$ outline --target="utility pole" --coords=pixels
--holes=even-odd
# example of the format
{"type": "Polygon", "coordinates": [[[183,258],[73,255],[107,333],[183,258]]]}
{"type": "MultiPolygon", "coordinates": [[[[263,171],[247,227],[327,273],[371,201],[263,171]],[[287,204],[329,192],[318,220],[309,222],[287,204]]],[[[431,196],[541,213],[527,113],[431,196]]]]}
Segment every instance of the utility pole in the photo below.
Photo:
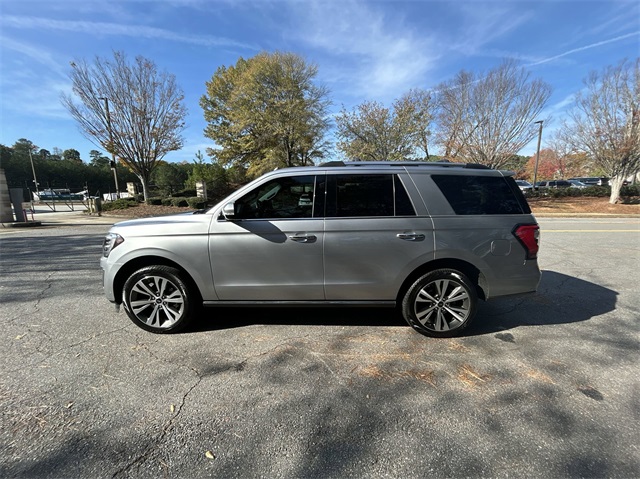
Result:
{"type": "Polygon", "coordinates": [[[115,155],[113,151],[113,134],[112,132],[110,115],[108,98],[104,97],[98,98],[105,102],[106,118],[110,141],[110,147],[109,149],[112,155],[111,168],[113,172],[116,192],[116,198],[119,198],[119,187],[117,175],[115,155]]]}
{"type": "Polygon", "coordinates": [[[540,152],[541,140],[543,125],[543,120],[538,121],[534,122],[534,124],[539,124],[539,130],[537,148],[536,159],[534,171],[534,177],[533,184],[534,190],[537,190],[536,184],[537,182],[537,175],[539,160],[540,152]]]}
{"type": "MultiPolygon", "coordinates": [[[[32,156],[32,148],[30,145],[29,150],[30,161],[33,175],[33,180],[35,188],[36,194],[40,193],[38,188],[39,184],[37,181],[36,174],[34,166],[34,164],[32,156]]],[[[33,202],[32,200],[32,204],[33,206],[33,202]]]]}

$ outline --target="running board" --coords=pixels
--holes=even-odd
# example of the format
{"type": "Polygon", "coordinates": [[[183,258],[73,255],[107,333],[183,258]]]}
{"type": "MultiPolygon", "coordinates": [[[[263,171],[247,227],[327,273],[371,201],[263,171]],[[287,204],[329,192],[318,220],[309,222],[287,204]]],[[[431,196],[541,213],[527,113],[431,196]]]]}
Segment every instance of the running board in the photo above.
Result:
{"type": "Polygon", "coordinates": [[[396,307],[396,302],[392,300],[387,301],[203,301],[203,306],[208,307],[396,307]]]}

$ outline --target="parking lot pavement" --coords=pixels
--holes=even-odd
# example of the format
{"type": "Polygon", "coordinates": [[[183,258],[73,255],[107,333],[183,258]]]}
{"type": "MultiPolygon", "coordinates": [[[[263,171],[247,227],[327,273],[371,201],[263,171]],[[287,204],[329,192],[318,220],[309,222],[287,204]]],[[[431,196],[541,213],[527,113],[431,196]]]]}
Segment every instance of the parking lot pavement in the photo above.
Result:
{"type": "Polygon", "coordinates": [[[81,205],[75,205],[73,210],[63,205],[57,205],[55,212],[50,208],[39,206],[32,212],[28,210],[27,217],[28,222],[37,222],[45,226],[80,225],[86,224],[87,225],[107,224],[109,225],[121,220],[108,215],[88,214],[85,207],[81,205]]]}
{"type": "Polygon", "coordinates": [[[136,327],[102,298],[99,260],[101,238],[108,225],[68,224],[25,230],[0,230],[0,317],[5,333],[1,336],[0,391],[0,477],[457,477],[461,476],[522,477],[636,477],[640,474],[638,290],[640,282],[640,226],[637,219],[542,219],[541,267],[544,271],[539,294],[481,304],[476,321],[464,338],[434,340],[413,332],[392,311],[369,309],[234,309],[208,310],[195,329],[181,335],[151,335],[136,327]]]}

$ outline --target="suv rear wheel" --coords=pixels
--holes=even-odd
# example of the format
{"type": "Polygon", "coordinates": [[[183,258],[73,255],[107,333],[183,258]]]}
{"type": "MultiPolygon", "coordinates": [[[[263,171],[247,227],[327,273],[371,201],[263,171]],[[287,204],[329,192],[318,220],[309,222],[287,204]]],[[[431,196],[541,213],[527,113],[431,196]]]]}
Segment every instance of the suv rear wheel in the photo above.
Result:
{"type": "Polygon", "coordinates": [[[180,276],[180,271],[171,267],[159,265],[145,267],[138,270],[129,277],[125,283],[122,297],[125,310],[130,319],[138,326],[148,331],[156,333],[167,333],[174,332],[184,329],[191,320],[193,306],[192,295],[188,287],[180,276]]]}
{"type": "Polygon", "coordinates": [[[421,277],[409,288],[402,301],[402,314],[409,325],[422,334],[435,337],[451,337],[459,334],[470,324],[476,311],[477,303],[477,291],[469,279],[459,271],[447,269],[439,269],[428,273],[421,277]]]}

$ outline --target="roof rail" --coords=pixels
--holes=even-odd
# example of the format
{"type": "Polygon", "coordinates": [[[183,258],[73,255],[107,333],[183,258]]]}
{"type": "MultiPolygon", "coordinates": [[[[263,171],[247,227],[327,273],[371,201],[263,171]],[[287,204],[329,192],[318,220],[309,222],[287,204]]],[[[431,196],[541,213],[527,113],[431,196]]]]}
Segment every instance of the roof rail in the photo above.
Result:
{"type": "Polygon", "coordinates": [[[419,161],[350,161],[346,162],[338,160],[339,161],[331,161],[319,164],[318,167],[355,167],[378,166],[393,166],[416,167],[433,167],[456,168],[479,169],[492,169],[485,165],[473,163],[456,163],[448,161],[429,162],[419,161]]]}
{"type": "Polygon", "coordinates": [[[320,167],[331,167],[342,166],[346,166],[344,162],[342,161],[328,161],[330,162],[325,162],[318,165],[320,167]]]}

